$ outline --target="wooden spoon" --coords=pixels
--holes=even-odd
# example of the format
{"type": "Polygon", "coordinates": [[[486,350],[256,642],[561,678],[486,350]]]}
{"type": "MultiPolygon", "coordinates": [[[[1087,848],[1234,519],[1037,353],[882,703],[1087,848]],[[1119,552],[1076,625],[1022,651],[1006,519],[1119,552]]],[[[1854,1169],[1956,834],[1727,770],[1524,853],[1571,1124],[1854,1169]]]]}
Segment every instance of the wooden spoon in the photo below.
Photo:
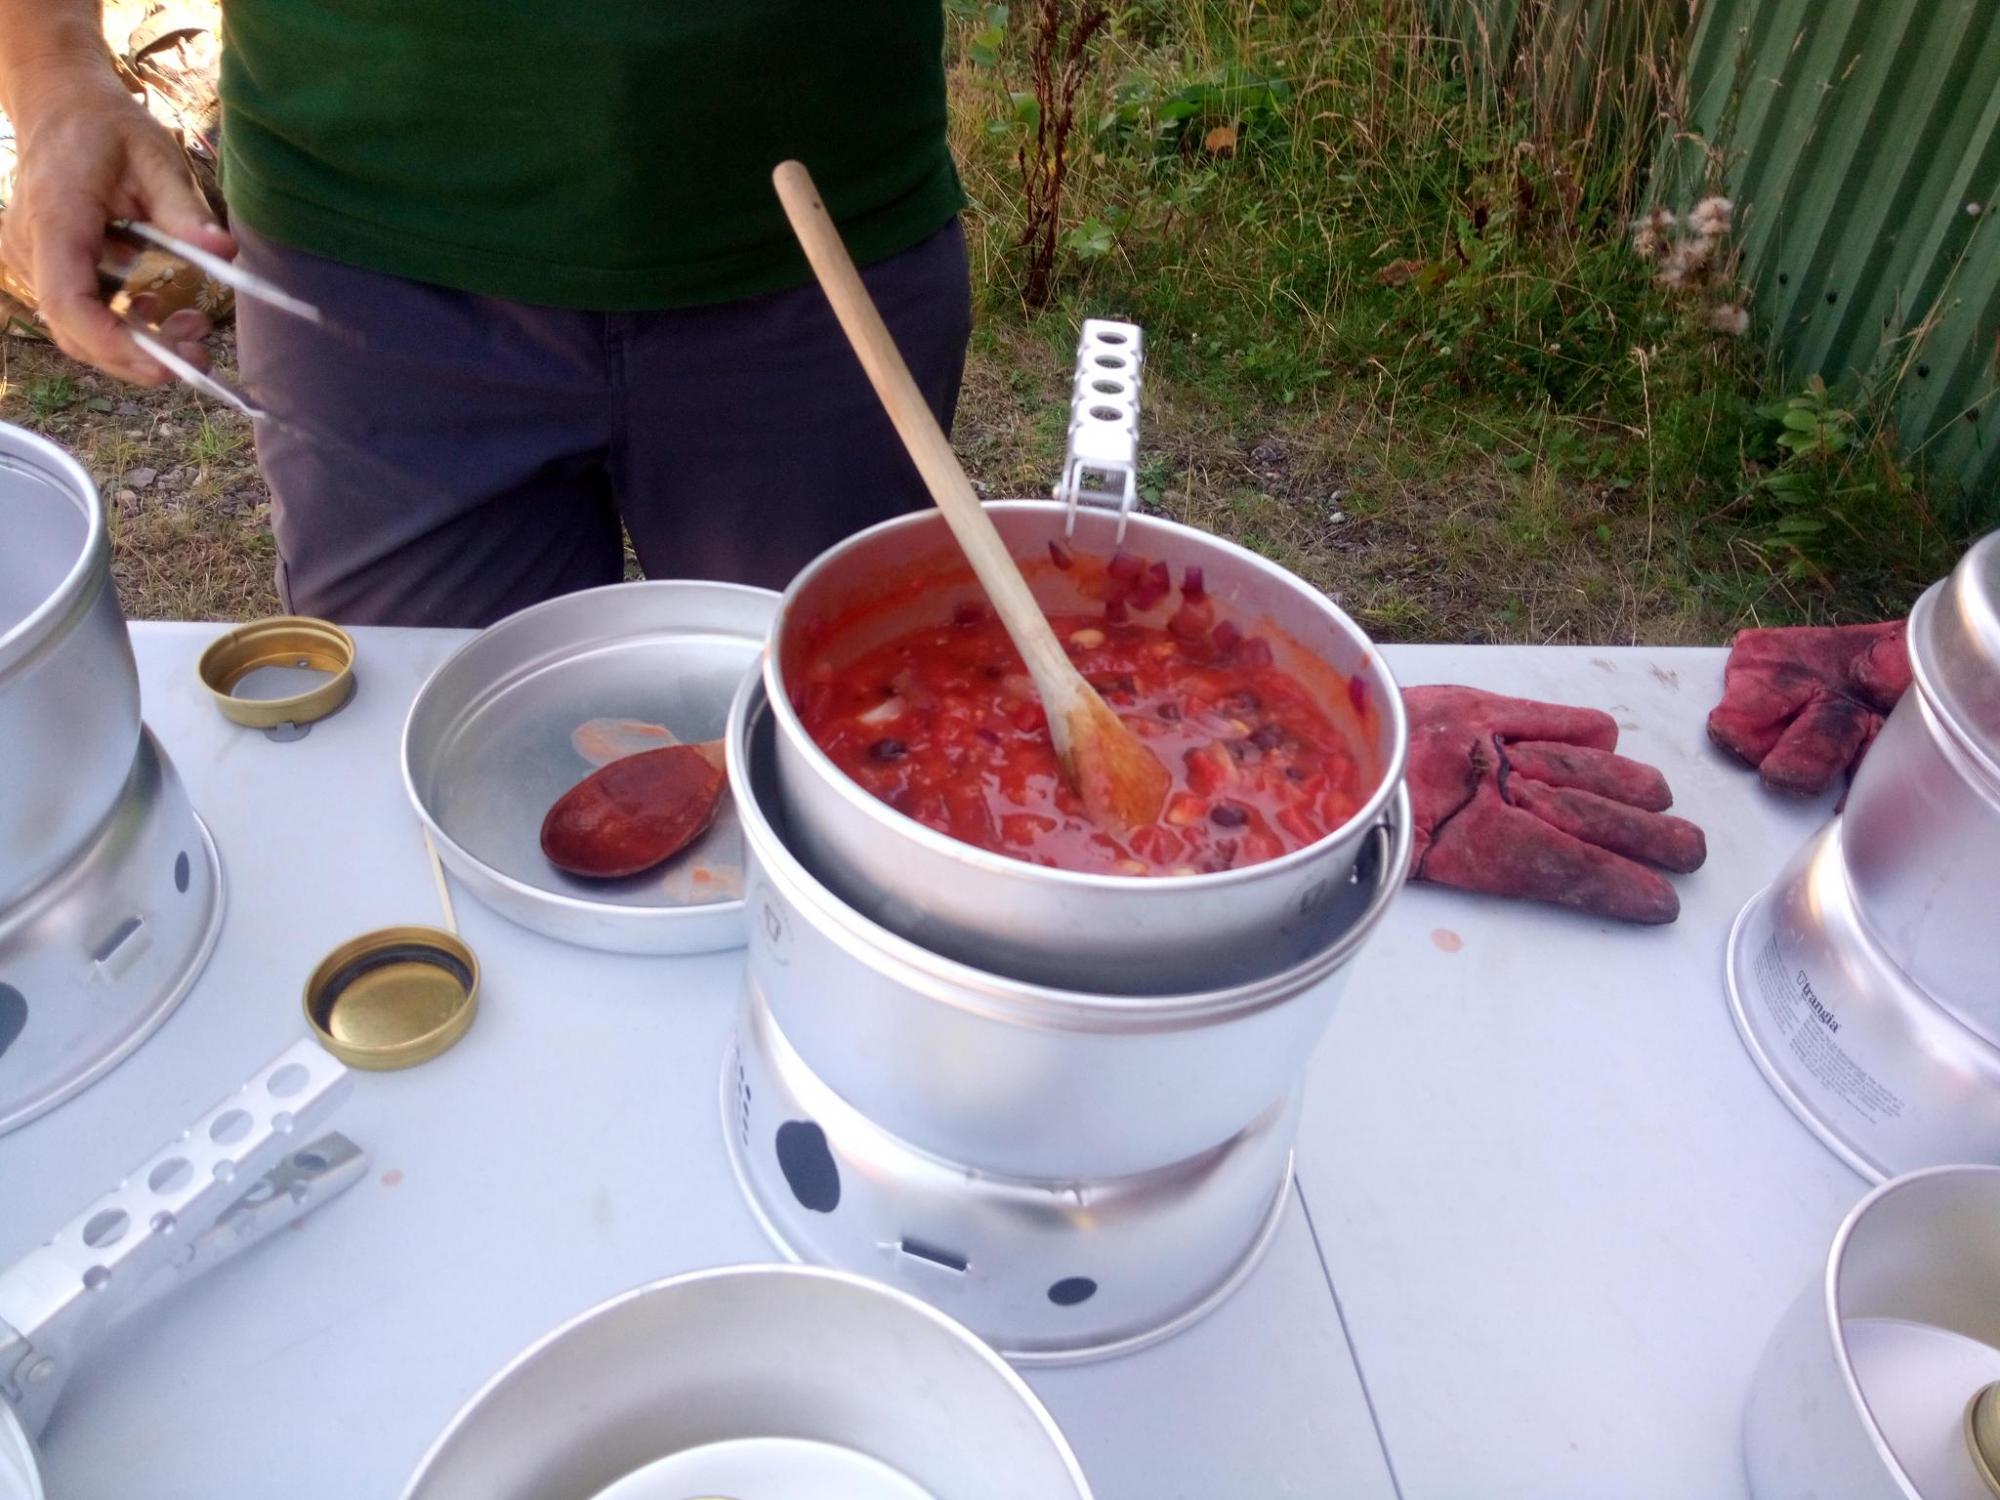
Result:
{"type": "Polygon", "coordinates": [[[790,160],[775,168],[773,182],[793,229],[840,324],[928,488],[1025,663],[1044,706],[1059,763],[1090,816],[1102,826],[1122,832],[1158,821],[1170,786],[1170,775],[1154,754],[1117,717],[1075,668],[1033,597],[1017,565],[979,501],[866,290],[803,164],[790,160]]]}
{"type": "Polygon", "coordinates": [[[559,869],[586,878],[609,879],[637,874],[673,857],[709,827],[715,815],[725,784],[718,741],[703,745],[676,744],[625,756],[601,767],[558,799],[545,817],[540,836],[543,854],[559,869]]]}

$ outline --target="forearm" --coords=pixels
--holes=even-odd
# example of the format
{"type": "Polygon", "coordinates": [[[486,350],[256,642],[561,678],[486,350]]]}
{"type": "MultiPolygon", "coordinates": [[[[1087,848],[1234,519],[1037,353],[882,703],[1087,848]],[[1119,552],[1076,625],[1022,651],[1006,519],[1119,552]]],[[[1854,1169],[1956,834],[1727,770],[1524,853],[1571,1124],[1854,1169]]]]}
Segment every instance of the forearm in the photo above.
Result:
{"type": "Polygon", "coordinates": [[[0,0],[0,106],[17,126],[45,102],[58,102],[63,93],[97,85],[120,86],[101,32],[100,0],[0,0]]]}

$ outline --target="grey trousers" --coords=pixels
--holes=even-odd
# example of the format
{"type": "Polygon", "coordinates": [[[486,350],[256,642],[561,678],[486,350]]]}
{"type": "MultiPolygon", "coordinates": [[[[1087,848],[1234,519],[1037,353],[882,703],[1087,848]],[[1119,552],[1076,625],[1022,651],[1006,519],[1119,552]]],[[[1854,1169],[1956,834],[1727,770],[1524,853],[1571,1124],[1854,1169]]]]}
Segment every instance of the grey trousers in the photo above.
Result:
{"type": "MultiPolygon", "coordinates": [[[[323,309],[350,337],[327,332],[246,299],[237,308],[243,383],[279,420],[257,423],[257,456],[272,493],[280,595],[289,610],[355,624],[482,626],[539,600],[622,577],[621,520],[647,576],[714,579],[781,587],[808,561],[847,534],[928,502],[922,485],[816,285],[710,307],[609,314],[522,305],[360,270],[274,243],[238,226],[242,263],[323,309]]],[[[912,249],[863,269],[863,276],[924,395],[948,430],[956,402],[971,319],[963,232],[956,221],[912,249]]]]}

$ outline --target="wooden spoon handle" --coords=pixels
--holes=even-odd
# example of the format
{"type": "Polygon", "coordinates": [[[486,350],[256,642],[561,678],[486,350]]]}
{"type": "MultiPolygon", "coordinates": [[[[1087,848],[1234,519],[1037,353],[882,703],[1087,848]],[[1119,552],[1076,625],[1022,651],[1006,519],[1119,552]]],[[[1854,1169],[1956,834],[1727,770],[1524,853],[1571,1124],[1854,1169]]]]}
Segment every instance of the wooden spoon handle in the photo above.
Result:
{"type": "MultiPolygon", "coordinates": [[[[788,160],[774,169],[773,183],[794,231],[839,322],[931,494],[1039,684],[1047,673],[1057,683],[1074,674],[1073,668],[989,516],[985,513],[936,419],[919,390],[864,285],[804,165],[788,160]]],[[[1051,704],[1051,719],[1061,710],[1051,704]]]]}

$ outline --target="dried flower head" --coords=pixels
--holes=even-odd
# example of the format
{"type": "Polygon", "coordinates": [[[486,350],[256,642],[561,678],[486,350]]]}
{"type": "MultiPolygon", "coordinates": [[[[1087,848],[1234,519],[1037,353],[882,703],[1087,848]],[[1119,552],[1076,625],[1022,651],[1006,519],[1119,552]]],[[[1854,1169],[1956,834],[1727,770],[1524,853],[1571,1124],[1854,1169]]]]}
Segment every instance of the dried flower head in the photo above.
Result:
{"type": "Polygon", "coordinates": [[[1633,242],[1634,251],[1643,259],[1654,260],[1662,258],[1668,251],[1677,222],[1675,214],[1661,206],[1633,221],[1633,242]]]}
{"type": "Polygon", "coordinates": [[[1747,332],[1749,325],[1749,315],[1743,306],[1732,304],[1714,306],[1708,311],[1707,324],[1712,330],[1733,336],[1740,336],[1747,332]]]}
{"type": "Polygon", "coordinates": [[[1675,242],[1656,276],[1658,284],[1671,288],[1699,285],[1710,262],[1714,246],[1714,241],[1700,238],[1681,238],[1675,242]]]}
{"type": "Polygon", "coordinates": [[[1711,196],[1699,201],[1687,217],[1688,227],[1698,236],[1714,239],[1728,232],[1733,221],[1733,203],[1723,196],[1711,196]]]}

